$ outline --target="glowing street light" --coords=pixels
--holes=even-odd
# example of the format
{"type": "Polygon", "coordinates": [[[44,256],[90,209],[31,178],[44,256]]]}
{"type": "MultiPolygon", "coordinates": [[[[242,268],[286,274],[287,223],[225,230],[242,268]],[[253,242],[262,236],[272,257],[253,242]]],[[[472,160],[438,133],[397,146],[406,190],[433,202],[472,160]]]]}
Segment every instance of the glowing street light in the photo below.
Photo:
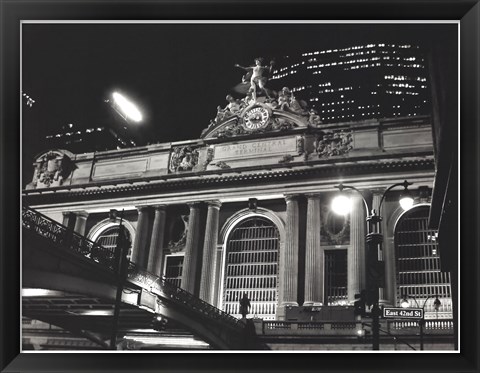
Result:
{"type": "Polygon", "coordinates": [[[339,194],[333,199],[332,204],[332,209],[336,214],[341,215],[347,215],[351,210],[351,199],[345,195],[343,194],[339,194]]]}
{"type": "Polygon", "coordinates": [[[112,95],[113,99],[113,103],[112,107],[126,120],[131,120],[135,122],[139,122],[142,121],[143,117],[141,113],[135,104],[119,93],[115,91],[112,95]]]}

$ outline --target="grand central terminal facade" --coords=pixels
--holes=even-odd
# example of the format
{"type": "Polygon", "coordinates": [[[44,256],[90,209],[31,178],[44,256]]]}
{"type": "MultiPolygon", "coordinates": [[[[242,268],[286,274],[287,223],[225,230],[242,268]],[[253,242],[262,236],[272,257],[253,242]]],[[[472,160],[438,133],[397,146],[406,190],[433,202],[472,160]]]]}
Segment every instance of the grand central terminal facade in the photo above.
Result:
{"type": "MultiPolygon", "coordinates": [[[[76,154],[60,149],[49,149],[38,156],[34,164],[33,178],[23,192],[23,204],[43,214],[106,248],[116,248],[120,223],[126,228],[129,244],[128,258],[139,267],[176,285],[236,318],[240,318],[239,301],[246,292],[251,304],[250,317],[270,321],[318,321],[340,317],[342,310],[351,310],[357,294],[365,289],[367,273],[365,261],[366,212],[361,194],[353,192],[349,194],[353,206],[349,215],[339,216],[332,211],[331,204],[340,183],[353,186],[361,192],[382,219],[383,246],[378,253],[381,275],[379,301],[381,305],[398,306],[405,299],[423,304],[426,319],[452,319],[452,303],[449,273],[441,271],[435,231],[427,227],[435,171],[430,116],[414,116],[323,124],[316,113],[294,103],[294,98],[279,100],[255,97],[243,102],[232,99],[197,139],[100,152],[76,154]],[[397,204],[402,188],[384,193],[390,185],[409,181],[408,190],[415,202],[406,212],[397,204]],[[434,304],[434,299],[441,299],[441,307],[434,304]],[[117,210],[117,215],[112,218],[111,210],[117,210]]],[[[284,95],[292,94],[285,88],[284,95]]]]}

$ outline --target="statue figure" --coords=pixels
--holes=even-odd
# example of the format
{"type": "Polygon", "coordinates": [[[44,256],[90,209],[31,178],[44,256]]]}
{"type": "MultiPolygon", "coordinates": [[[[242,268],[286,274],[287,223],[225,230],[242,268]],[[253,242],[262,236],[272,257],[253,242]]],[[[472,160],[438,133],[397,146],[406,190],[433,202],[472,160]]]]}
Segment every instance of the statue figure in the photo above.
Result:
{"type": "Polygon", "coordinates": [[[289,89],[286,87],[284,87],[278,94],[278,108],[281,110],[286,110],[286,108],[288,108],[290,104],[290,98],[291,94],[289,89]]]}
{"type": "Polygon", "coordinates": [[[304,101],[298,101],[293,94],[290,97],[289,103],[288,107],[291,112],[301,115],[308,115],[308,112],[305,110],[306,104],[304,101]]]}
{"type": "Polygon", "coordinates": [[[250,87],[253,88],[253,99],[256,100],[257,96],[257,86],[261,92],[262,90],[269,99],[270,95],[268,91],[265,87],[268,77],[272,70],[274,61],[271,61],[269,66],[262,66],[263,59],[259,57],[254,60],[255,64],[254,66],[244,67],[238,64],[234,66],[240,68],[248,72],[242,78],[242,84],[250,83],[250,87]]]}
{"type": "Polygon", "coordinates": [[[316,110],[312,108],[309,112],[309,118],[308,123],[313,126],[317,126],[322,123],[321,118],[318,114],[316,110]]]}
{"type": "Polygon", "coordinates": [[[217,114],[214,121],[216,122],[214,123],[219,123],[224,120],[225,116],[225,113],[221,107],[222,106],[217,106],[217,114]]]}
{"type": "Polygon", "coordinates": [[[235,99],[230,95],[228,95],[227,94],[226,99],[229,103],[227,105],[224,109],[224,113],[228,111],[230,114],[229,116],[234,114],[241,110],[241,106],[239,100],[235,99]]]}
{"type": "Polygon", "coordinates": [[[255,102],[254,93],[254,88],[250,88],[247,92],[247,93],[245,97],[242,101],[243,106],[246,107],[254,103],[255,102]]]}

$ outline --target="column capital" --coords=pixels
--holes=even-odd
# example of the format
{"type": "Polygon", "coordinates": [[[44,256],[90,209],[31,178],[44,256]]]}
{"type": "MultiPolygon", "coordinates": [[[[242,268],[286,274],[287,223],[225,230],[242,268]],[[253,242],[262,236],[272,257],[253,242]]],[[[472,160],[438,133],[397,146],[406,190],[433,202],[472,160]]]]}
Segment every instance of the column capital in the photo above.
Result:
{"type": "Polygon", "coordinates": [[[301,195],[302,194],[285,194],[284,197],[287,203],[290,202],[294,201],[298,201],[298,200],[301,195]]]}
{"type": "Polygon", "coordinates": [[[318,192],[314,192],[312,193],[308,193],[304,195],[309,199],[319,199],[321,197],[322,193],[318,192]]]}
{"type": "Polygon", "coordinates": [[[147,206],[143,205],[145,206],[135,206],[138,212],[138,213],[142,213],[147,211],[150,207],[151,206],[147,206]]]}
{"type": "Polygon", "coordinates": [[[168,207],[167,206],[166,204],[159,204],[151,206],[156,210],[154,211],[164,210],[168,207]]]}
{"type": "Polygon", "coordinates": [[[212,207],[215,208],[220,209],[221,205],[222,205],[221,201],[217,200],[210,200],[205,202],[208,204],[208,207],[212,207]]]}
{"type": "Polygon", "coordinates": [[[81,211],[76,211],[74,212],[77,217],[82,217],[86,218],[90,215],[89,214],[87,211],[83,210],[81,211]]]}
{"type": "Polygon", "coordinates": [[[188,202],[186,203],[187,205],[190,209],[194,208],[198,207],[196,208],[200,207],[200,206],[202,202],[201,202],[195,201],[197,202],[188,202]]]}

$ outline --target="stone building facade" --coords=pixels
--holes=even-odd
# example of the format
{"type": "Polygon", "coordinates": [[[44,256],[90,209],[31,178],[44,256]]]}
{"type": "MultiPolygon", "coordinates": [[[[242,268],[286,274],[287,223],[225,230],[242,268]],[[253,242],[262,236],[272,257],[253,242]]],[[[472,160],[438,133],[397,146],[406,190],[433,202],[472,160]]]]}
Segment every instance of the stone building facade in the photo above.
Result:
{"type": "Polygon", "coordinates": [[[451,318],[452,307],[449,274],[440,272],[434,232],[426,227],[435,170],[430,117],[426,116],[322,124],[317,115],[299,107],[280,106],[278,102],[256,99],[230,109],[224,108],[199,139],[93,153],[75,154],[59,149],[52,149],[39,155],[35,161],[33,178],[23,191],[23,203],[105,246],[115,246],[121,216],[131,241],[129,259],[156,275],[162,275],[189,292],[239,318],[239,300],[245,292],[252,303],[251,315],[266,320],[286,320],[291,314],[352,305],[356,294],[365,288],[365,212],[360,195],[351,194],[354,206],[349,217],[338,217],[331,212],[330,203],[338,191],[334,186],[344,183],[369,192],[372,205],[377,210],[384,191],[393,184],[407,180],[413,184],[409,188],[414,197],[414,206],[405,213],[398,204],[400,190],[394,189],[388,193],[379,213],[382,217],[383,248],[379,253],[385,274],[380,294],[381,304],[396,305],[406,296],[419,302],[425,301],[427,317],[451,318]],[[433,300],[437,295],[443,303],[439,310],[433,309],[433,300]],[[114,221],[108,216],[112,208],[120,212],[114,221]]]}

